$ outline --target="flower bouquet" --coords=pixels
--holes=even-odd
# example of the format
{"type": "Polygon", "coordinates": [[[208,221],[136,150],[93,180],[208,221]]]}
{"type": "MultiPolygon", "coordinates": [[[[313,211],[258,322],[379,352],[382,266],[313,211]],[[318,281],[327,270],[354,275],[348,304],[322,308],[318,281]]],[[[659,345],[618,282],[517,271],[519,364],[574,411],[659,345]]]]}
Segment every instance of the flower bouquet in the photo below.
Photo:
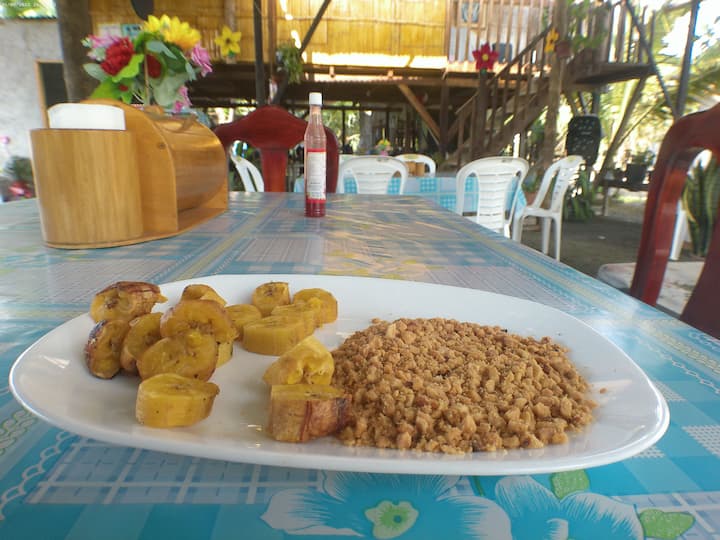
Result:
{"type": "Polygon", "coordinates": [[[200,76],[204,76],[212,71],[208,52],[199,44],[201,37],[199,31],[177,18],[164,15],[159,18],[152,16],[144,23],[140,32],[133,38],[114,36],[88,36],[82,43],[90,49],[88,55],[94,62],[83,65],[86,72],[101,82],[90,97],[117,99],[129,104],[135,101],[147,105],[156,104],[164,108],[171,108],[177,112],[190,105],[186,83],[200,76]]]}
{"type": "Polygon", "coordinates": [[[384,155],[387,156],[392,149],[392,145],[391,145],[390,141],[382,137],[377,143],[375,147],[376,152],[380,155],[384,155]]]}

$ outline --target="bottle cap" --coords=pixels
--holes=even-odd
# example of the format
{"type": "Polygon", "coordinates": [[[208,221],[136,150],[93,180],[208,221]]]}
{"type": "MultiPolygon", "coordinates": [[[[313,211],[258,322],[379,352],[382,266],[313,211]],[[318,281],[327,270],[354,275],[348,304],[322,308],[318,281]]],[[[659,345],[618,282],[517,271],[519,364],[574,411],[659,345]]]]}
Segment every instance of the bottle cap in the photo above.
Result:
{"type": "Polygon", "coordinates": [[[322,93],[318,92],[311,92],[309,95],[309,105],[322,105],[322,93]]]}

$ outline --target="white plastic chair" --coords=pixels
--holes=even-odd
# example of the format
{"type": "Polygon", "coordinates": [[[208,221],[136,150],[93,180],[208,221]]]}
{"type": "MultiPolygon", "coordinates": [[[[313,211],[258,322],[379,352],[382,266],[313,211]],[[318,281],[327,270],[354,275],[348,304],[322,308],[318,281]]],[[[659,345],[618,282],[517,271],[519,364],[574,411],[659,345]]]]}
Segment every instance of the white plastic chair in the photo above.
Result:
{"type": "Polygon", "coordinates": [[[378,156],[360,156],[348,159],[342,162],[339,167],[337,193],[345,193],[345,178],[351,178],[355,181],[358,194],[386,194],[391,180],[396,174],[400,174],[400,185],[398,193],[403,195],[405,185],[408,175],[408,170],[405,164],[401,161],[392,157],[378,156]]]}
{"type": "Polygon", "coordinates": [[[234,146],[230,153],[230,157],[239,175],[245,191],[248,192],[264,192],[264,183],[262,175],[255,165],[246,159],[238,155],[237,154],[234,146]]]}
{"type": "Polygon", "coordinates": [[[686,240],[690,240],[687,213],[684,208],[682,203],[682,199],[679,199],[677,207],[677,214],[669,258],[670,260],[677,261],[680,257],[683,246],[686,240]]]}
{"type": "Polygon", "coordinates": [[[553,163],[545,172],[535,200],[524,208],[522,212],[515,216],[513,226],[513,240],[521,241],[524,218],[531,216],[537,217],[541,222],[542,244],[542,252],[548,255],[549,249],[550,226],[554,223],[555,240],[554,245],[555,251],[554,255],[556,260],[560,259],[562,220],[563,207],[565,194],[571,182],[577,179],[580,168],[585,161],[581,156],[572,155],[561,159],[553,163]],[[541,207],[552,184],[552,191],[548,209],[541,207]]]}
{"type": "Polygon", "coordinates": [[[490,157],[474,160],[462,167],[456,176],[456,213],[463,215],[465,198],[465,187],[467,178],[473,175],[477,177],[478,190],[477,195],[477,207],[475,216],[468,216],[474,221],[509,238],[510,230],[518,195],[521,189],[521,185],[529,169],[529,165],[527,161],[521,158],[503,157],[490,157]],[[514,179],[518,179],[514,186],[514,179]],[[510,197],[509,207],[507,202],[510,197]]]}
{"type": "Polygon", "coordinates": [[[428,169],[428,172],[431,176],[435,174],[437,166],[435,162],[431,157],[421,154],[401,154],[394,157],[404,162],[420,162],[426,165],[428,169]]]}

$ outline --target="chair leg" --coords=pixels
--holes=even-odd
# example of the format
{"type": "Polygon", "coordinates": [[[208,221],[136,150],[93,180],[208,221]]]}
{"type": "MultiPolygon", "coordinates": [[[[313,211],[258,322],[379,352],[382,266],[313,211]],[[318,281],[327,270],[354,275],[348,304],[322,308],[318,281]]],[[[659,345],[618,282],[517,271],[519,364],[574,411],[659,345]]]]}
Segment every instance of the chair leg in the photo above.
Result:
{"type": "Polygon", "coordinates": [[[558,262],[560,259],[561,235],[562,223],[560,219],[556,219],[558,220],[554,220],[555,240],[555,258],[558,262]]]}
{"type": "Polygon", "coordinates": [[[551,218],[541,218],[541,222],[542,252],[547,255],[549,251],[549,242],[551,222],[551,218]]]}
{"type": "Polygon", "coordinates": [[[524,221],[524,216],[520,216],[519,218],[514,219],[513,223],[512,232],[512,240],[517,242],[521,242],[523,225],[524,221]]]}

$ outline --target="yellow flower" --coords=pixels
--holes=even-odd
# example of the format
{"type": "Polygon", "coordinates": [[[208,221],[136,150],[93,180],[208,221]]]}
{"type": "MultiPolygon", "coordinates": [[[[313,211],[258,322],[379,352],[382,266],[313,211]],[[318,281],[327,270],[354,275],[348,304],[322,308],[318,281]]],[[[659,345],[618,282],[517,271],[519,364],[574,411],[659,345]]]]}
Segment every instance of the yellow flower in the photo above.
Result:
{"type": "Polygon", "coordinates": [[[170,25],[170,18],[166,15],[162,15],[160,19],[152,15],[150,15],[147,20],[144,24],[144,30],[152,33],[159,32],[163,28],[170,25]]]}
{"type": "Polygon", "coordinates": [[[154,16],[150,15],[147,22],[144,25],[144,30],[149,32],[160,33],[164,40],[178,46],[184,51],[189,51],[200,41],[201,37],[200,32],[196,29],[192,28],[189,23],[180,21],[178,17],[171,18],[167,15],[162,15],[159,19],[154,16]]]}
{"type": "Polygon", "coordinates": [[[555,28],[552,28],[546,37],[546,41],[544,49],[545,53],[553,52],[555,49],[555,45],[559,38],[559,34],[555,28]]]}
{"type": "Polygon", "coordinates": [[[240,46],[239,42],[241,37],[241,32],[237,31],[233,32],[227,25],[222,28],[221,34],[214,39],[215,43],[220,47],[221,55],[224,56],[239,55],[240,51],[240,46]]]}

